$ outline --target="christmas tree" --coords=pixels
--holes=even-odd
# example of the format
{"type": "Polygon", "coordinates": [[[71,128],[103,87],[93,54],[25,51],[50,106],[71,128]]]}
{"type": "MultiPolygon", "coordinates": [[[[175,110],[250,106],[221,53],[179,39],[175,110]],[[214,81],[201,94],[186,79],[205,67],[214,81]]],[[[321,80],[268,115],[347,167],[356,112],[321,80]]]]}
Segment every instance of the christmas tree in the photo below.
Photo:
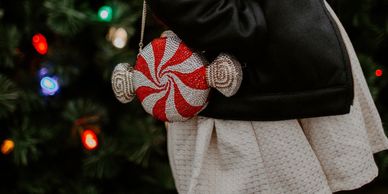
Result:
{"type": "MultiPolygon", "coordinates": [[[[0,1],[0,143],[1,147],[0,162],[0,193],[159,193],[176,193],[167,157],[166,139],[164,124],[156,121],[145,113],[138,102],[123,105],[114,97],[111,86],[111,72],[118,63],[126,62],[134,64],[140,37],[140,21],[143,1],[105,0],[82,1],[68,0],[23,0],[13,1],[0,1]]],[[[386,54],[388,45],[388,0],[344,0],[329,2],[340,17],[352,40],[359,57],[371,91],[384,123],[388,122],[388,98],[388,78],[384,73],[388,63],[386,54]]],[[[388,152],[381,152],[375,156],[381,173],[376,182],[388,181],[388,152]]],[[[163,29],[150,16],[146,28],[146,42],[159,35],[163,29]]]]}
{"type": "MultiPolygon", "coordinates": [[[[121,1],[22,0],[18,1],[1,1],[0,8],[0,70],[0,140],[3,148],[0,161],[1,173],[0,193],[164,193],[175,192],[173,181],[167,159],[165,132],[163,123],[156,122],[143,111],[138,102],[124,105],[114,98],[109,77],[115,65],[123,61],[133,63],[137,54],[138,30],[142,7],[142,1],[121,1]]],[[[151,38],[153,33],[159,33],[162,29],[153,29],[151,20],[148,34],[151,38]]]]}

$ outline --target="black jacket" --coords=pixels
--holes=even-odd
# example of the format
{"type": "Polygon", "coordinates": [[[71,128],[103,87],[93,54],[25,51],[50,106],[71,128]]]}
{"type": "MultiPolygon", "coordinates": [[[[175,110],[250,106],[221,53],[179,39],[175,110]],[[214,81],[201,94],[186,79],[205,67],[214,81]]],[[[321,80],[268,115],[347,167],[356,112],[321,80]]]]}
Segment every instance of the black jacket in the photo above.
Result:
{"type": "Polygon", "coordinates": [[[324,0],[147,0],[153,12],[183,40],[189,47],[210,53],[229,52],[235,55],[244,65],[244,74],[242,86],[235,96],[228,98],[213,90],[207,107],[200,115],[216,118],[238,120],[280,120],[344,114],[349,113],[353,100],[354,95],[350,61],[342,38],[338,28],[324,4],[324,0]]]}

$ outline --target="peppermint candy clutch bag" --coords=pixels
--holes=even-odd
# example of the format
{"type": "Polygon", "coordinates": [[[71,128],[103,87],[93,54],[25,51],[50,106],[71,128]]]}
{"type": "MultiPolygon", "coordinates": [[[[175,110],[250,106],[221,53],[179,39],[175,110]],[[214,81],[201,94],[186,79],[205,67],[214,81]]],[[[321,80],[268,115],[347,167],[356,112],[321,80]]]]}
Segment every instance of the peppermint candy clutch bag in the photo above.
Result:
{"type": "MultiPolygon", "coordinates": [[[[112,85],[115,95],[120,102],[127,103],[132,101],[136,95],[146,112],[147,112],[157,119],[163,121],[183,121],[195,116],[206,107],[211,86],[228,97],[234,95],[240,87],[242,79],[242,71],[241,66],[235,58],[222,52],[210,65],[201,54],[192,51],[177,35],[170,31],[165,31],[160,38],[155,39],[143,49],[141,48],[142,42],[142,37],[140,44],[140,50],[134,68],[127,63],[118,64],[115,68],[112,75],[112,85]]],[[[144,4],[142,34],[144,33],[145,11],[145,6],[144,4]]]]}

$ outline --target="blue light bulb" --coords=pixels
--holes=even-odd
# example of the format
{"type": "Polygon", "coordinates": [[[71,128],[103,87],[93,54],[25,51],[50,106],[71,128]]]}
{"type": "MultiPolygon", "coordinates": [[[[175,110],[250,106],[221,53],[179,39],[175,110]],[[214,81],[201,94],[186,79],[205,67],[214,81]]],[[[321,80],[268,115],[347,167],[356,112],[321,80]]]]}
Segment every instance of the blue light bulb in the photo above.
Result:
{"type": "Polygon", "coordinates": [[[39,72],[39,76],[42,77],[48,74],[48,72],[49,72],[47,68],[44,67],[40,69],[39,72]]]}
{"type": "Polygon", "coordinates": [[[43,95],[53,95],[59,90],[59,86],[57,80],[50,77],[43,77],[40,82],[41,87],[43,95]]]}

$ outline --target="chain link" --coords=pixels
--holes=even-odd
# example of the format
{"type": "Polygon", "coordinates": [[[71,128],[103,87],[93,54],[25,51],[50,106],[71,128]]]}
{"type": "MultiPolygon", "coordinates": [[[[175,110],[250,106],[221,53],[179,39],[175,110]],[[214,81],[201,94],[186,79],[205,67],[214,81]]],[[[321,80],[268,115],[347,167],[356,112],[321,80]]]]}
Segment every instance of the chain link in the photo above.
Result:
{"type": "Polygon", "coordinates": [[[147,10],[147,5],[146,0],[144,0],[143,3],[142,17],[141,22],[141,30],[139,46],[139,54],[142,50],[144,45],[143,44],[145,29],[146,20],[147,10]]]}

